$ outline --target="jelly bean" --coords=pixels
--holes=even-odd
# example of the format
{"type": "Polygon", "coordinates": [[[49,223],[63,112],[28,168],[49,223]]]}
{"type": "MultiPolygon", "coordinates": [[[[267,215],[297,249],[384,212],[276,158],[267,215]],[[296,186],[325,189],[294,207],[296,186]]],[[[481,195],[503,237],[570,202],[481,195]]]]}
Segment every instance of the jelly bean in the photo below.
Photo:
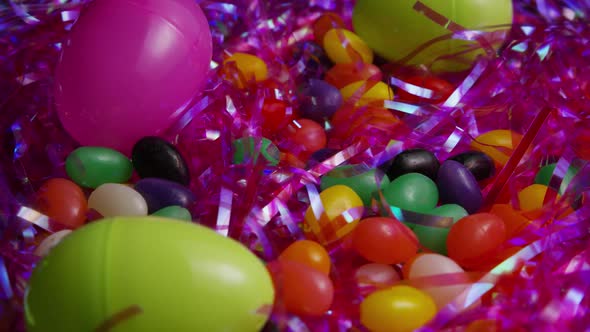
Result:
{"type": "Polygon", "coordinates": [[[435,215],[448,217],[453,218],[454,223],[462,218],[467,216],[468,212],[461,206],[456,204],[445,204],[436,208],[428,213],[435,215]]]}
{"type": "Polygon", "coordinates": [[[361,198],[366,207],[370,207],[372,198],[378,190],[383,189],[389,184],[388,178],[379,169],[363,170],[359,169],[359,166],[349,165],[344,165],[336,168],[324,175],[321,180],[321,188],[322,190],[338,184],[345,185],[354,190],[361,198]]]}
{"type": "MultiPolygon", "coordinates": [[[[557,164],[553,163],[543,166],[537,173],[534,182],[541,185],[550,186],[550,181],[552,177],[557,164]]],[[[577,174],[578,170],[575,166],[570,166],[567,171],[559,187],[560,188],[556,188],[550,187],[553,189],[559,189],[559,194],[562,195],[566,190],[574,176],[577,174]]]]}
{"type": "Polygon", "coordinates": [[[383,195],[388,203],[402,209],[418,212],[423,212],[432,210],[438,202],[439,194],[435,183],[430,178],[418,173],[409,173],[401,176],[392,181],[383,191],[383,195]]]}
{"type": "Polygon", "coordinates": [[[300,108],[303,116],[312,120],[319,122],[331,117],[340,107],[342,104],[342,97],[340,91],[335,87],[324,81],[315,79],[311,79],[302,89],[301,94],[301,103],[300,108]]]}
{"type": "Polygon", "coordinates": [[[451,227],[447,240],[447,244],[448,256],[461,266],[468,269],[477,268],[485,264],[490,257],[504,241],[506,237],[506,229],[503,220],[495,215],[488,213],[477,213],[461,219],[451,227]]]}
{"type": "Polygon", "coordinates": [[[88,201],[88,207],[95,210],[103,216],[105,217],[126,216],[145,216],[148,212],[148,206],[146,201],[140,193],[127,185],[111,183],[106,183],[95,189],[90,195],[88,201]]]}
{"type": "Polygon", "coordinates": [[[473,174],[464,166],[460,163],[453,160],[446,160],[441,166],[438,172],[437,180],[437,184],[440,194],[441,202],[446,203],[458,204],[470,213],[475,213],[480,209],[483,203],[483,197],[478,183],[473,174]]]}
{"type": "Polygon", "coordinates": [[[47,181],[41,186],[36,195],[36,206],[42,213],[69,228],[76,228],[82,225],[86,221],[87,201],[84,193],[80,187],[73,182],[66,179],[59,178],[55,178],[47,181]]]}
{"type": "Polygon", "coordinates": [[[323,41],[323,46],[328,56],[335,64],[342,63],[353,63],[358,62],[373,63],[373,51],[354,33],[345,29],[330,29],[325,35],[323,41]]]}
{"type": "MultiPolygon", "coordinates": [[[[418,286],[418,288],[430,295],[440,310],[446,305],[457,298],[471,283],[469,277],[461,267],[451,259],[442,255],[427,253],[418,255],[404,266],[405,277],[410,281],[422,278],[435,277],[441,281],[437,285],[435,281],[418,286]]],[[[468,299],[463,297],[460,302],[455,302],[457,305],[457,309],[462,309],[469,304],[464,301],[468,299]]]]}
{"type": "Polygon", "coordinates": [[[485,153],[493,159],[497,164],[503,165],[507,162],[511,154],[511,151],[507,154],[496,148],[502,148],[512,150],[519,144],[522,139],[522,135],[513,132],[509,130],[493,130],[478,136],[475,140],[471,142],[471,147],[485,153]]]}
{"type": "Polygon", "coordinates": [[[323,47],[312,41],[303,41],[296,43],[292,49],[291,55],[288,59],[288,65],[297,70],[298,75],[304,78],[314,78],[318,79],[322,77],[327,68],[331,67],[332,63],[324,51],[323,47]]]}
{"type": "Polygon", "coordinates": [[[145,178],[137,182],[134,187],[144,198],[147,203],[148,209],[151,214],[165,207],[175,205],[188,208],[196,201],[196,198],[192,192],[187,188],[175,182],[156,178],[145,178]]]}
{"type": "Polygon", "coordinates": [[[437,311],[435,303],[429,295],[422,291],[409,286],[400,285],[374,292],[364,299],[360,306],[360,312],[361,322],[365,327],[371,331],[382,332],[410,332],[419,328],[424,325],[434,317],[437,311]]]}
{"type": "Polygon", "coordinates": [[[462,164],[473,174],[477,181],[481,181],[490,177],[495,173],[495,167],[494,162],[489,156],[482,152],[474,151],[469,151],[454,156],[448,159],[456,161],[462,164]]]}
{"type": "Polygon", "coordinates": [[[251,137],[244,137],[234,141],[232,145],[234,150],[233,161],[236,164],[240,164],[246,162],[250,162],[257,163],[261,154],[266,164],[276,166],[280,159],[280,152],[274,143],[268,139],[263,137],[259,138],[251,137]]]}
{"type": "Polygon", "coordinates": [[[300,240],[293,243],[284,250],[277,259],[298,262],[313,268],[329,276],[331,266],[330,257],[325,248],[315,241],[305,240],[300,240]]]}
{"type": "Polygon", "coordinates": [[[490,208],[490,213],[495,215],[502,219],[505,225],[507,238],[511,238],[517,235],[523,229],[530,224],[530,220],[525,217],[517,211],[513,209],[510,204],[495,204],[490,208]]]}
{"type": "Polygon", "coordinates": [[[74,182],[83,187],[94,188],[106,183],[123,183],[129,180],[133,171],[133,166],[130,160],[122,154],[115,150],[102,147],[80,147],[72,152],[66,159],[66,171],[68,175],[74,182]]]}
{"type": "MultiPolygon", "coordinates": [[[[465,332],[496,332],[500,331],[499,321],[495,320],[476,320],[469,324],[465,330],[465,332]]],[[[523,327],[519,327],[514,330],[514,332],[522,332],[527,331],[523,327]]]]}
{"type": "Polygon", "coordinates": [[[332,304],[334,296],[334,288],[331,280],[327,275],[313,268],[295,261],[283,260],[279,260],[269,264],[268,268],[271,272],[274,281],[276,292],[282,295],[281,299],[286,307],[287,311],[293,314],[305,316],[321,316],[329,309],[332,304]]]}
{"type": "Polygon", "coordinates": [[[34,252],[35,256],[44,257],[66,237],[66,236],[72,232],[71,230],[61,230],[50,235],[43,240],[37,247],[34,252]]]}
{"type": "Polygon", "coordinates": [[[392,162],[387,164],[384,168],[389,178],[393,180],[402,175],[409,173],[420,173],[435,181],[440,165],[440,164],[437,158],[432,152],[422,149],[409,149],[411,150],[406,150],[396,155],[392,162]]]}
{"type": "Polygon", "coordinates": [[[391,265],[375,263],[370,263],[362,266],[357,269],[355,273],[355,277],[357,281],[360,286],[373,286],[379,288],[383,288],[388,287],[393,285],[401,280],[401,278],[399,274],[391,265]]]}
{"type": "Polygon", "coordinates": [[[397,264],[405,262],[416,254],[418,249],[418,240],[412,231],[406,226],[394,218],[376,217],[362,219],[353,231],[353,246],[360,255],[371,262],[386,264],[397,264]]]}
{"type": "Polygon", "coordinates": [[[416,102],[426,101],[434,103],[445,101],[454,91],[454,86],[445,80],[432,76],[413,76],[403,80],[405,82],[416,86],[425,89],[432,91],[432,94],[428,95],[417,95],[401,88],[397,91],[399,99],[407,102],[418,103],[416,102]]]}
{"type": "Polygon", "coordinates": [[[341,89],[350,84],[360,81],[367,81],[369,80],[378,82],[382,80],[383,75],[379,67],[369,63],[341,63],[335,65],[327,71],[324,77],[325,81],[335,87],[341,89]]]}
{"type": "Polygon", "coordinates": [[[327,142],[327,137],[324,128],[316,122],[306,119],[298,119],[291,122],[287,127],[285,133],[289,143],[295,145],[295,151],[291,151],[305,160],[313,153],[325,147],[327,142]]]}
{"type": "Polygon", "coordinates": [[[305,218],[304,231],[309,238],[316,239],[321,245],[328,245],[342,238],[351,232],[358,223],[364,210],[361,198],[349,187],[342,185],[335,185],[322,191],[319,195],[322,205],[319,211],[314,211],[314,204],[310,205],[305,214],[305,218]],[[314,214],[319,212],[322,212],[318,217],[314,214]],[[347,210],[350,214],[343,215],[347,210]]]}
{"type": "Polygon", "coordinates": [[[372,104],[376,102],[387,100],[394,100],[394,95],[393,90],[386,84],[382,82],[378,82],[374,84],[370,83],[367,81],[357,81],[346,86],[340,90],[342,96],[345,101],[356,95],[361,94],[360,99],[356,102],[355,106],[364,106],[370,103],[372,104]]]}
{"type": "MultiPolygon", "coordinates": [[[[449,231],[449,228],[443,227],[434,227],[423,225],[416,223],[404,223],[412,230],[419,240],[421,245],[434,252],[446,255],[447,253],[446,243],[449,231]]],[[[455,204],[445,204],[425,213],[439,216],[443,216],[453,218],[453,223],[468,215],[464,208],[455,204]]]]}
{"type": "Polygon", "coordinates": [[[250,54],[237,52],[224,60],[223,65],[224,77],[239,88],[244,88],[249,82],[260,82],[266,80],[268,76],[268,69],[266,63],[258,57],[250,54]],[[233,65],[237,69],[238,73],[235,72],[233,65]]]}
{"type": "Polygon", "coordinates": [[[133,146],[132,153],[132,162],[136,171],[141,178],[146,178],[150,177],[161,178],[177,182],[184,185],[188,185],[190,181],[190,176],[188,167],[185,160],[175,147],[165,140],[158,137],[149,136],[141,139],[133,146]]]}
{"type": "Polygon", "coordinates": [[[156,216],[174,219],[188,221],[192,221],[192,217],[189,211],[186,209],[180,206],[169,206],[156,211],[151,215],[156,216]]]}
{"type": "Polygon", "coordinates": [[[281,130],[289,123],[293,120],[295,115],[293,109],[284,101],[272,98],[265,98],[261,111],[261,122],[263,133],[273,135],[281,130]]]}
{"type": "Polygon", "coordinates": [[[335,13],[329,12],[322,15],[313,23],[312,27],[314,35],[314,39],[318,44],[323,44],[325,34],[330,30],[336,28],[344,28],[345,26],[343,21],[341,17],[335,13]]]}

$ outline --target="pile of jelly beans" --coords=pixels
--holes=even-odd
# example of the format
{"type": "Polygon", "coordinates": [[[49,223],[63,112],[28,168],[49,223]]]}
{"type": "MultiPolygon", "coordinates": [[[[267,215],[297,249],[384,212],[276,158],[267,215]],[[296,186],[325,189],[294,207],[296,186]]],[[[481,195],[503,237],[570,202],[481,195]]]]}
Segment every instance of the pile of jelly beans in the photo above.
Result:
{"type": "Polygon", "coordinates": [[[37,248],[37,253],[42,256],[72,230],[80,227],[88,221],[104,217],[153,215],[188,221],[192,220],[189,210],[196,198],[188,188],[190,179],[188,166],[179,152],[173,145],[158,137],[145,137],[138,141],[133,147],[131,160],[116,150],[102,147],[79,147],[68,156],[65,163],[66,172],[69,178],[52,178],[43,183],[36,194],[35,208],[67,229],[54,233],[45,239],[37,248]],[[134,172],[141,178],[133,184],[129,184],[134,172]]]}

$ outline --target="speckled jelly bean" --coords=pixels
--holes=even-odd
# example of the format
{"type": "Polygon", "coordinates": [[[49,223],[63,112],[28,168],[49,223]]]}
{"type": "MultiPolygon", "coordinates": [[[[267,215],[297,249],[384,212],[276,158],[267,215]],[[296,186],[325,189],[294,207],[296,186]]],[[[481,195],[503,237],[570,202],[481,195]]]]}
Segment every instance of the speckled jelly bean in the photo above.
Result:
{"type": "Polygon", "coordinates": [[[129,186],[122,184],[110,183],[106,183],[95,189],[90,195],[88,201],[88,207],[95,210],[104,217],[127,216],[145,216],[148,212],[148,207],[146,202],[142,195],[129,186]]]}
{"type": "Polygon", "coordinates": [[[35,206],[39,211],[63,225],[69,228],[76,228],[82,225],[86,221],[87,204],[87,200],[84,193],[80,187],[73,182],[62,178],[55,178],[46,181],[37,192],[35,206]]]}
{"type": "Polygon", "coordinates": [[[174,182],[162,179],[154,178],[146,178],[137,182],[134,187],[144,198],[147,203],[148,209],[151,214],[163,208],[174,205],[189,208],[196,200],[195,195],[186,187],[174,182]]]}
{"type": "Polygon", "coordinates": [[[302,87],[301,96],[300,98],[301,102],[300,109],[303,116],[315,121],[320,122],[331,117],[341,106],[343,101],[340,91],[335,87],[324,81],[315,79],[312,79],[302,87]]]}
{"type": "Polygon", "coordinates": [[[264,161],[264,162],[270,165],[277,165],[280,159],[280,152],[273,142],[266,138],[243,137],[234,141],[232,144],[234,152],[233,157],[233,162],[236,164],[241,164],[247,162],[257,163],[260,156],[264,161]]]}
{"type": "Polygon", "coordinates": [[[37,247],[34,252],[35,256],[44,257],[56,246],[68,235],[73,231],[69,230],[61,230],[50,235],[43,240],[37,247]]]}
{"type": "Polygon", "coordinates": [[[130,160],[118,151],[112,149],[101,147],[88,147],[81,147],[73,151],[66,159],[66,171],[68,175],[74,182],[83,187],[94,188],[106,183],[123,183],[129,180],[133,171],[133,166],[130,160]]]}
{"type": "Polygon", "coordinates": [[[422,174],[416,173],[409,173],[401,176],[392,181],[383,191],[383,195],[388,203],[396,207],[407,210],[418,212],[424,212],[432,210],[436,205],[438,201],[439,195],[436,185],[431,179],[422,174]]]}
{"type": "Polygon", "coordinates": [[[483,197],[478,183],[473,174],[462,164],[453,160],[446,160],[441,166],[438,172],[437,185],[440,193],[441,203],[457,204],[463,207],[468,213],[475,213],[480,209],[483,203],[483,197]]]}
{"type": "Polygon", "coordinates": [[[434,180],[436,179],[440,165],[439,161],[433,153],[424,149],[409,149],[400,153],[390,162],[383,166],[387,175],[388,175],[389,179],[393,180],[402,175],[409,173],[420,173],[434,180]]]}
{"type": "Polygon", "coordinates": [[[158,137],[149,136],[151,137],[145,137],[140,140],[133,146],[132,153],[132,163],[138,175],[142,178],[147,178],[152,177],[161,178],[177,182],[184,185],[188,185],[190,181],[190,175],[188,167],[185,160],[176,148],[171,144],[165,140],[158,137]]]}
{"type": "Polygon", "coordinates": [[[362,106],[386,100],[394,100],[394,92],[388,85],[382,82],[378,82],[371,84],[367,81],[359,81],[349,84],[340,90],[342,97],[346,101],[352,97],[360,94],[360,99],[356,102],[355,106],[362,106]]]}
{"type": "Polygon", "coordinates": [[[237,52],[224,60],[223,65],[224,77],[240,88],[244,88],[249,82],[259,82],[268,78],[268,69],[266,63],[260,58],[254,55],[238,52],[237,52]]]}
{"type": "Polygon", "coordinates": [[[477,180],[479,181],[492,177],[495,171],[495,167],[493,159],[484,153],[477,151],[470,151],[461,153],[448,159],[456,161],[464,165],[474,176],[477,180]]]}
{"type": "Polygon", "coordinates": [[[157,216],[186,221],[192,221],[192,217],[190,213],[187,209],[180,206],[168,206],[157,211],[152,214],[153,216],[157,216]]]}
{"type": "Polygon", "coordinates": [[[356,226],[361,217],[364,210],[363,203],[360,197],[349,187],[342,185],[335,185],[320,192],[319,197],[322,205],[317,207],[319,211],[314,211],[313,203],[306,211],[305,216],[304,232],[308,238],[315,240],[323,245],[328,245],[342,238],[351,232],[356,226]],[[316,216],[317,213],[321,214],[316,216]]]}
{"type": "Polygon", "coordinates": [[[373,63],[373,52],[361,38],[351,31],[344,29],[331,29],[324,35],[323,46],[329,58],[335,63],[354,63],[360,61],[367,63],[373,63]]]}
{"type": "Polygon", "coordinates": [[[384,189],[389,183],[388,177],[380,170],[376,169],[365,170],[359,169],[359,166],[349,165],[344,165],[336,168],[324,175],[321,180],[321,188],[322,190],[338,184],[348,186],[356,192],[363,201],[364,205],[368,208],[371,204],[371,200],[379,189],[384,189]]]}

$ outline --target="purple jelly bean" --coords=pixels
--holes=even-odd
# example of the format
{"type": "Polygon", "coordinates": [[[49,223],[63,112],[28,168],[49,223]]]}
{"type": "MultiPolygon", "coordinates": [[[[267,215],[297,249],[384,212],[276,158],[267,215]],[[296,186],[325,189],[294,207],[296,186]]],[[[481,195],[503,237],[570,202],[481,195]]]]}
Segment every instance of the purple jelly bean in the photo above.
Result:
{"type": "Polygon", "coordinates": [[[443,204],[457,204],[461,206],[471,214],[477,212],[481,207],[483,203],[483,197],[477,181],[474,175],[462,164],[453,160],[446,160],[440,167],[438,171],[437,181],[437,185],[439,189],[440,198],[443,204]]]}
{"type": "Polygon", "coordinates": [[[302,89],[302,97],[301,110],[304,117],[321,123],[323,119],[331,117],[341,106],[343,101],[340,91],[335,87],[324,81],[315,79],[311,79],[302,89]]]}
{"type": "Polygon", "coordinates": [[[148,211],[150,214],[166,207],[174,205],[189,208],[196,200],[195,195],[186,187],[176,182],[168,180],[156,178],[147,178],[139,180],[135,185],[135,190],[137,191],[143,196],[147,203],[148,207],[148,211]]]}

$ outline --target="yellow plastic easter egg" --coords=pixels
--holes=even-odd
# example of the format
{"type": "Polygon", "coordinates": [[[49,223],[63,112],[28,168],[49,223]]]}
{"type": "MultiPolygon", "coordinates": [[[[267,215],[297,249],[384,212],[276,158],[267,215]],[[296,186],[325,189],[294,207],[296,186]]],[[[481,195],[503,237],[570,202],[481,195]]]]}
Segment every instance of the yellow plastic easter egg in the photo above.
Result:
{"type": "Polygon", "coordinates": [[[367,46],[365,42],[354,33],[345,29],[330,29],[325,35],[323,41],[323,45],[327,55],[335,64],[353,63],[360,61],[371,64],[373,61],[373,51],[367,46]]]}
{"type": "Polygon", "coordinates": [[[326,189],[320,193],[321,206],[318,206],[318,211],[314,211],[314,202],[310,205],[305,214],[305,218],[304,231],[308,237],[318,242],[323,245],[329,244],[342,238],[352,231],[360,219],[364,208],[363,202],[356,192],[347,186],[341,185],[336,185],[326,189]],[[314,213],[322,213],[318,217],[314,213]]]}
{"type": "Polygon", "coordinates": [[[392,89],[386,84],[382,82],[378,82],[374,85],[367,91],[368,85],[368,81],[357,81],[346,86],[340,90],[342,96],[344,100],[347,100],[357,93],[361,89],[363,89],[363,93],[356,105],[361,106],[377,101],[390,100],[394,100],[394,94],[392,89]]]}
{"type": "Polygon", "coordinates": [[[239,53],[235,53],[224,61],[223,66],[225,78],[234,83],[237,87],[242,88],[248,83],[253,81],[258,82],[265,81],[268,77],[268,69],[266,63],[260,58],[250,54],[237,52],[239,53]],[[230,64],[234,63],[240,75],[236,75],[235,70],[231,70],[230,64]]]}
{"type": "Polygon", "coordinates": [[[492,130],[479,136],[471,143],[471,147],[488,155],[497,163],[504,166],[512,154],[512,150],[519,144],[522,139],[522,135],[509,130],[492,130]]]}
{"type": "Polygon", "coordinates": [[[170,219],[151,217],[117,217],[91,223],[71,233],[39,263],[33,273],[25,300],[26,321],[29,332],[73,332],[98,331],[121,332],[166,331],[184,332],[203,331],[259,331],[267,319],[274,301],[274,290],[270,275],[262,262],[243,245],[202,226],[170,219]]]}
{"type": "Polygon", "coordinates": [[[435,303],[429,295],[422,291],[412,287],[403,285],[399,285],[387,289],[379,290],[369,295],[361,304],[360,309],[361,323],[372,332],[410,332],[424,325],[434,317],[437,311],[435,303]]]}

